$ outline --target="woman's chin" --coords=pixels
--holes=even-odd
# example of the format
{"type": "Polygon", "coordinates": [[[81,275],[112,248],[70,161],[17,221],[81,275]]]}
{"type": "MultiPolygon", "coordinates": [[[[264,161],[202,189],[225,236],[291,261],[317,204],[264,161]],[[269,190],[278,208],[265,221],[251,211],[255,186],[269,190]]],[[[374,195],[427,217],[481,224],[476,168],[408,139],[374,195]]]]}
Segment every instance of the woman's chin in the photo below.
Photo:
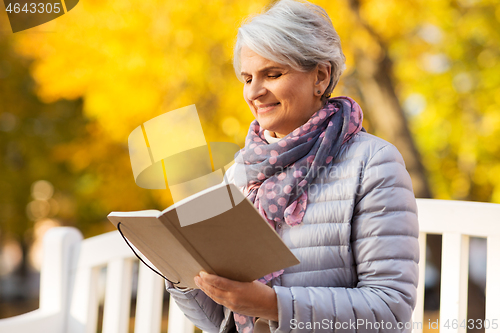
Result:
{"type": "Polygon", "coordinates": [[[272,129],[276,129],[280,127],[278,124],[279,124],[279,119],[278,121],[275,117],[271,117],[266,115],[257,114],[255,118],[259,123],[261,127],[270,131],[275,131],[272,129]]]}
{"type": "Polygon", "coordinates": [[[264,121],[266,120],[257,119],[261,128],[265,130],[267,130],[271,132],[276,132],[277,127],[275,126],[272,125],[274,124],[264,121]]]}

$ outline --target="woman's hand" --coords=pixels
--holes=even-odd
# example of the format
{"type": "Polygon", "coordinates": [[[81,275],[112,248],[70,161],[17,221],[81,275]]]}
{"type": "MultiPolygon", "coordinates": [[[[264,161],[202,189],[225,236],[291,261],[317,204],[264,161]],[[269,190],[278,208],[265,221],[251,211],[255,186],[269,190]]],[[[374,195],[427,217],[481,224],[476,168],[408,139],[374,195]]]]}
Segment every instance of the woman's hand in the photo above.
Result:
{"type": "Polygon", "coordinates": [[[240,282],[228,279],[202,271],[199,275],[195,277],[195,282],[200,289],[208,296],[217,303],[222,305],[239,314],[262,318],[271,320],[278,321],[278,311],[276,294],[272,288],[258,281],[248,282],[240,282]]]}

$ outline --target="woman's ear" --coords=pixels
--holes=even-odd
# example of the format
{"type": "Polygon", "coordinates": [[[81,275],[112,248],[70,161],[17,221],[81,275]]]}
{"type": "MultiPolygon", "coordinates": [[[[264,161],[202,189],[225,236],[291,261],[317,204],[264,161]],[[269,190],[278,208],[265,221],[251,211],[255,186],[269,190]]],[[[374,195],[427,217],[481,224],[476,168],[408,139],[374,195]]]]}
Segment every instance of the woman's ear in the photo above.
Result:
{"type": "Polygon", "coordinates": [[[320,64],[318,64],[316,70],[316,74],[315,89],[319,89],[323,94],[330,82],[331,72],[331,65],[329,62],[328,65],[320,64]]]}

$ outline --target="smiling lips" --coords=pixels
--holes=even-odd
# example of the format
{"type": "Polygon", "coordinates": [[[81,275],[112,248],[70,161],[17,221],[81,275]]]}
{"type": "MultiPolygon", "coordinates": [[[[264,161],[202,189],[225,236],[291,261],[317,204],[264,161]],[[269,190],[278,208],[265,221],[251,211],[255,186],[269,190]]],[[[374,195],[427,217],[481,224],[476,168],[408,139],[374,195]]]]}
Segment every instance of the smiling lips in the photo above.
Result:
{"type": "Polygon", "coordinates": [[[263,113],[267,112],[271,110],[275,107],[280,104],[279,102],[277,103],[263,104],[256,106],[257,113],[263,113]]]}

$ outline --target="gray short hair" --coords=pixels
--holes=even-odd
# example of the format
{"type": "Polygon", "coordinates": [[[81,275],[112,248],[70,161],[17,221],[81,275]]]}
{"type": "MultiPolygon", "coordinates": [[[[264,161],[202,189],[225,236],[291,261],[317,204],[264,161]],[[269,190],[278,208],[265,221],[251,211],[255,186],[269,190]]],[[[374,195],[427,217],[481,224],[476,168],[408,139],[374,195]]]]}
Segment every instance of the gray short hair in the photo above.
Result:
{"type": "Polygon", "coordinates": [[[312,70],[319,64],[331,64],[331,77],[329,85],[322,96],[323,101],[329,96],[338,82],[341,75],[345,68],[345,57],[342,51],[340,39],[332,24],[331,20],[326,12],[322,7],[305,1],[280,0],[264,13],[249,17],[239,29],[234,49],[233,67],[238,78],[241,82],[241,49],[244,45],[263,57],[281,64],[288,65],[297,70],[306,72],[312,70]]]}

